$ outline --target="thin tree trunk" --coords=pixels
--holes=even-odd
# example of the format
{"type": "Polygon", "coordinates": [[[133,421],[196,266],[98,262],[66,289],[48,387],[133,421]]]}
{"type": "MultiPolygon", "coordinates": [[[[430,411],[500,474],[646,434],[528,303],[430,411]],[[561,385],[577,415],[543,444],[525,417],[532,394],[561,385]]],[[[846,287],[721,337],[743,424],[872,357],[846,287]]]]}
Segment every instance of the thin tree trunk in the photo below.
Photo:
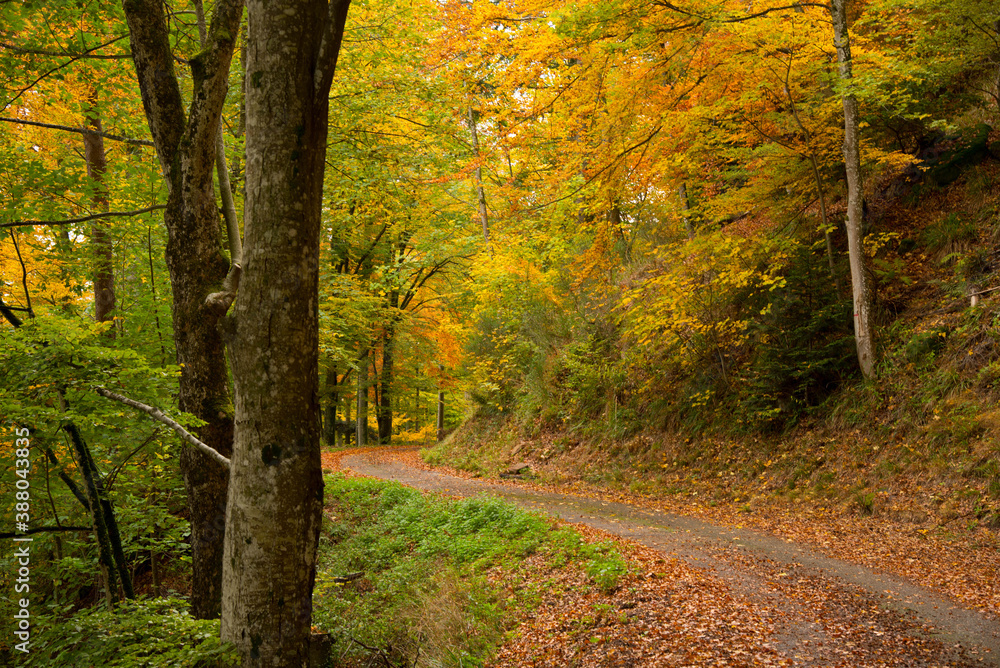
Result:
{"type": "Polygon", "coordinates": [[[282,2],[251,0],[247,4],[247,113],[244,273],[233,315],[225,321],[236,391],[236,425],[227,511],[221,638],[238,646],[244,668],[302,668],[309,665],[312,599],[323,498],[320,452],[319,408],[318,291],[321,210],[327,136],[329,92],[347,14],[348,0],[286,0],[282,2]]]}
{"type": "Polygon", "coordinates": [[[688,239],[690,240],[694,238],[694,228],[690,216],[690,205],[689,198],[686,186],[686,183],[682,183],[678,190],[678,194],[684,213],[682,217],[685,227],[688,239]]]}
{"type": "MultiPolygon", "coordinates": [[[[844,92],[843,99],[845,122],[844,152],[848,185],[847,230],[854,308],[854,330],[859,364],[864,378],[872,378],[874,374],[874,357],[871,315],[871,295],[866,270],[862,236],[863,198],[860,157],[858,105],[855,96],[848,87],[844,92]]],[[[852,63],[847,22],[846,0],[832,0],[831,11],[841,79],[845,86],[850,86],[852,81],[852,63]]]]}
{"type": "MultiPolygon", "coordinates": [[[[419,431],[421,427],[421,420],[420,391],[419,384],[415,389],[414,418],[414,430],[419,431]]],[[[415,381],[418,380],[415,375],[415,381]]]]}
{"type": "Polygon", "coordinates": [[[340,442],[340,432],[337,428],[337,417],[339,410],[339,398],[340,392],[338,384],[338,377],[336,365],[330,365],[327,371],[326,380],[327,394],[329,398],[325,410],[325,418],[323,422],[324,432],[324,439],[328,445],[339,446],[340,442]]]}
{"type": "Polygon", "coordinates": [[[357,390],[357,411],[356,434],[356,447],[365,447],[367,444],[368,370],[368,349],[364,348],[359,356],[358,365],[357,390]]]}
{"type": "MultiPolygon", "coordinates": [[[[221,211],[226,224],[227,239],[231,257],[231,266],[242,266],[242,241],[237,213],[228,171],[223,130],[220,117],[216,138],[215,155],[216,172],[219,184],[221,211]]],[[[208,34],[202,0],[194,0],[194,4],[199,33],[200,41],[203,48],[208,45],[208,34]]]]}
{"type": "Polygon", "coordinates": [[[106,569],[105,575],[111,604],[117,601],[116,575],[120,580],[125,597],[129,599],[135,598],[112,508],[104,493],[103,485],[88,448],[75,424],[69,422],[63,428],[69,436],[76,452],[77,462],[85,481],[86,494],[97,539],[99,559],[103,569],[106,569]]]}
{"type": "MultiPolygon", "coordinates": [[[[439,388],[438,394],[437,411],[436,419],[437,437],[438,441],[443,440],[444,436],[445,399],[445,394],[443,390],[439,388]]],[[[443,365],[439,365],[439,371],[443,372],[443,365]]]]}
{"type": "Polygon", "coordinates": [[[393,410],[392,406],[393,390],[393,339],[390,332],[383,335],[383,350],[382,367],[380,377],[379,408],[378,423],[379,432],[378,436],[380,444],[385,445],[391,442],[393,423],[393,410]]]}
{"type": "MultiPolygon", "coordinates": [[[[379,443],[385,445],[391,442],[393,426],[393,415],[392,400],[394,396],[393,380],[394,372],[394,320],[390,321],[383,333],[382,348],[382,367],[380,376],[379,409],[378,415],[379,443]]],[[[394,318],[399,308],[399,292],[394,290],[389,293],[390,312],[394,318]]]]}
{"type": "MultiPolygon", "coordinates": [[[[351,410],[352,403],[350,399],[349,394],[345,394],[344,400],[345,420],[345,425],[349,425],[351,421],[351,410]]],[[[348,445],[349,439],[349,434],[345,432],[342,439],[345,446],[348,445]]],[[[344,381],[346,384],[346,375],[344,381]]]]}
{"type": "MultiPolygon", "coordinates": [[[[837,293],[841,293],[840,281],[836,273],[834,252],[827,212],[825,194],[816,156],[813,144],[812,134],[804,124],[799,115],[790,88],[790,77],[792,58],[790,54],[788,67],[786,71],[784,91],[789,102],[793,117],[797,125],[805,136],[809,159],[817,189],[821,214],[821,221],[824,233],[829,271],[837,293]]],[[[803,11],[802,7],[796,5],[797,11],[803,11]]]]}
{"type": "MultiPolygon", "coordinates": [[[[100,323],[112,320],[115,307],[115,292],[113,266],[113,245],[109,234],[110,224],[107,219],[97,219],[92,223],[91,234],[94,261],[93,270],[93,277],[95,304],[95,320],[100,323]]],[[[107,167],[107,161],[102,133],[103,129],[97,106],[97,92],[92,90],[89,101],[89,108],[86,115],[88,127],[94,131],[83,133],[84,154],[88,176],[94,183],[93,205],[95,211],[107,213],[110,209],[104,177],[107,167]]],[[[107,331],[107,337],[115,338],[115,329],[112,325],[107,331]]]]}
{"type": "Polygon", "coordinates": [[[474,110],[470,106],[468,122],[470,128],[472,139],[473,156],[476,161],[475,176],[478,210],[483,236],[489,252],[491,256],[493,252],[490,240],[489,231],[489,224],[485,194],[482,175],[482,166],[478,136],[477,118],[474,110]]]}

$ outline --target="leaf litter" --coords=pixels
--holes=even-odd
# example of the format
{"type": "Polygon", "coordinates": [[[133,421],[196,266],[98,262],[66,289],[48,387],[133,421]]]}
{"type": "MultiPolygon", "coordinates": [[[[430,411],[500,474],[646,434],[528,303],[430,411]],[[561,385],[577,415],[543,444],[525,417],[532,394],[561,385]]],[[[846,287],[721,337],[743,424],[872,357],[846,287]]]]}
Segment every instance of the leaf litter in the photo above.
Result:
{"type": "MultiPolygon", "coordinates": [[[[543,555],[534,555],[515,565],[495,568],[490,574],[492,582],[513,601],[517,588],[532,587],[537,604],[523,613],[489,665],[500,667],[725,666],[777,666],[910,667],[979,666],[994,662],[994,657],[932,637],[934,631],[907,615],[886,608],[869,592],[801,566],[778,562],[725,545],[711,549],[712,564],[730,571],[724,578],[713,568],[700,568],[679,557],[585,525],[571,525],[588,541],[613,543],[631,567],[612,591],[601,592],[580,568],[552,568],[543,555]]],[[[673,504],[655,509],[700,515],[715,522],[756,528],[821,547],[830,554],[848,559],[853,550],[840,544],[855,539],[861,549],[879,542],[878,533],[862,537],[821,515],[796,521],[815,521],[815,526],[794,531],[795,521],[765,512],[753,518],[693,504],[680,508],[673,504]]],[[[401,462],[410,468],[433,470],[468,479],[475,477],[465,472],[423,464],[415,450],[371,448],[324,454],[324,468],[339,469],[341,455],[363,453],[372,460],[401,462]]],[[[922,555],[906,542],[892,549],[904,571],[928,572],[921,564],[931,541],[921,541],[922,555]]],[[[580,494],[580,489],[520,482],[504,484],[580,494]]],[[[958,576],[938,588],[951,593],[950,584],[965,587],[978,579],[958,576]]],[[[628,495],[586,492],[614,501],[628,495]]],[[[957,558],[946,550],[940,561],[957,558]]]]}

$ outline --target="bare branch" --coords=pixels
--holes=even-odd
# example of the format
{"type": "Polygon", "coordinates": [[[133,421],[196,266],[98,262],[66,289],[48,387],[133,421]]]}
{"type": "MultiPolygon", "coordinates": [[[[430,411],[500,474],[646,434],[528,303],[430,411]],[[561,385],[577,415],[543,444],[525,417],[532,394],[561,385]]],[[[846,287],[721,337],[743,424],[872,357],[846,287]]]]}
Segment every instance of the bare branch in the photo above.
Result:
{"type": "Polygon", "coordinates": [[[47,526],[43,527],[34,527],[22,532],[10,533],[0,533],[0,540],[14,538],[24,535],[28,535],[40,533],[79,531],[92,531],[93,527],[71,526],[47,526]]]}
{"type": "Polygon", "coordinates": [[[98,135],[106,139],[126,143],[131,145],[150,146],[154,146],[153,142],[148,140],[131,139],[117,135],[103,132],[97,132],[90,129],[38,122],[6,117],[0,117],[0,121],[16,124],[33,126],[76,133],[86,135],[98,135]]]}
{"type": "Polygon", "coordinates": [[[78,55],[72,56],[65,62],[47,71],[23,88],[11,99],[3,105],[0,109],[5,110],[25,93],[33,88],[38,83],[51,74],[95,51],[97,51],[118,41],[128,36],[123,35],[86,51],[78,55]]]}
{"type": "Polygon", "coordinates": [[[142,214],[161,209],[165,209],[166,205],[155,205],[143,209],[131,211],[110,212],[95,214],[77,218],[51,221],[30,220],[5,223],[0,224],[0,228],[11,228],[25,226],[64,225],[111,217],[128,217],[142,214]]]}
{"type": "Polygon", "coordinates": [[[156,420],[172,428],[184,440],[226,468],[230,468],[230,460],[194,436],[178,423],[170,418],[157,408],[142,403],[102,388],[94,388],[97,393],[107,398],[123,403],[146,413],[156,420]]]}
{"type": "Polygon", "coordinates": [[[7,49],[19,54],[32,55],[40,55],[60,57],[69,57],[81,59],[95,59],[102,60],[129,59],[132,57],[130,53],[125,54],[103,55],[94,54],[89,52],[75,53],[45,49],[34,49],[21,47],[8,42],[0,42],[0,47],[7,49]]]}

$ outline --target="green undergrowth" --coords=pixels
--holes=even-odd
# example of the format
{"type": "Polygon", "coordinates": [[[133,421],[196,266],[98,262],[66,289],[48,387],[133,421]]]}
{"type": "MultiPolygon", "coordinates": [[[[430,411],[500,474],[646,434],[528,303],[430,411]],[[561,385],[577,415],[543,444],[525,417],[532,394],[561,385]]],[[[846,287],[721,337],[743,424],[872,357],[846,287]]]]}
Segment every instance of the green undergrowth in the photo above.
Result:
{"type": "Polygon", "coordinates": [[[533,583],[522,566],[528,558],[543,558],[547,569],[582,568],[595,588],[612,591],[627,568],[622,556],[607,544],[586,544],[577,533],[496,498],[478,498],[456,501],[429,495],[396,484],[333,475],[326,479],[327,512],[320,544],[320,559],[314,601],[314,624],[332,636],[332,666],[376,665],[483,666],[519,614],[528,610],[539,597],[541,584],[533,583]]]}
{"type": "Polygon", "coordinates": [[[66,618],[58,608],[33,616],[29,652],[21,656],[19,666],[46,668],[85,668],[89,667],[152,668],[172,667],[199,668],[221,668],[240,665],[235,647],[219,640],[219,620],[197,620],[189,614],[187,601],[177,598],[127,600],[112,610],[101,607],[86,609],[66,618]]]}

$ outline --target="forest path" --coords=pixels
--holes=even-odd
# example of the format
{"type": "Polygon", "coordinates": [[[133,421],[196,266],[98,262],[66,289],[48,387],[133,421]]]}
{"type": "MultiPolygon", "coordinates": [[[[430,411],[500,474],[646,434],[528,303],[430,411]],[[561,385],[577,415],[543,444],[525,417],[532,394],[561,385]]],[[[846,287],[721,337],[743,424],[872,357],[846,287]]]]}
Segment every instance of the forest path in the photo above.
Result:
{"type": "Polygon", "coordinates": [[[880,665],[923,666],[1000,665],[1000,624],[982,614],[959,606],[938,592],[911,583],[899,577],[828,557],[810,548],[771,535],[747,529],[716,526],[698,519],[655,511],[611,501],[539,490],[515,483],[462,478],[416,466],[413,449],[377,450],[338,452],[341,466],[358,474],[397,482],[415,488],[460,497],[493,495],[567,522],[589,526],[653,548],[668,558],[674,557],[723,581],[734,595],[747,598],[777,621],[767,646],[793,665],[880,665]]]}

